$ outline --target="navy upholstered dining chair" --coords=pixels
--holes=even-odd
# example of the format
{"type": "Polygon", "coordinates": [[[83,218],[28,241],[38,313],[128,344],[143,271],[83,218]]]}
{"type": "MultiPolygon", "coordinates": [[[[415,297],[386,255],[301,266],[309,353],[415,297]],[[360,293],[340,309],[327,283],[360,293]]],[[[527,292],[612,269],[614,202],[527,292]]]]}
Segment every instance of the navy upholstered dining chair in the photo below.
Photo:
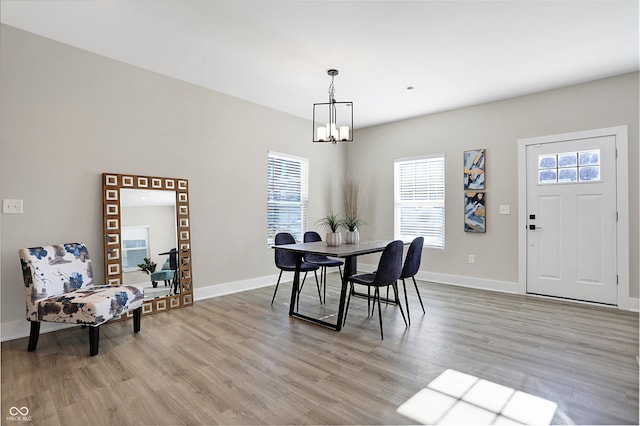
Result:
{"type": "Polygon", "coordinates": [[[402,280],[408,319],[410,325],[411,323],[405,279],[412,278],[418,298],[424,314],[426,312],[423,303],[415,278],[420,266],[423,246],[424,244],[424,237],[416,237],[411,243],[407,252],[400,278],[402,280]]]}
{"type": "MultiPolygon", "coordinates": [[[[342,271],[341,267],[344,263],[344,261],[330,258],[324,255],[311,254],[307,254],[303,257],[305,261],[317,264],[320,268],[321,275],[320,280],[321,287],[324,289],[324,300],[326,303],[327,270],[328,267],[338,267],[341,279],[342,279],[342,271]]],[[[304,235],[303,239],[304,243],[322,241],[320,235],[314,231],[307,231],[304,235]]]]}
{"type": "Polygon", "coordinates": [[[99,350],[99,327],[112,319],[133,312],[133,333],[138,333],[140,329],[141,315],[144,296],[144,288],[130,285],[96,285],[93,281],[93,270],[88,250],[83,243],[66,243],[55,245],[25,248],[19,250],[26,296],[27,318],[31,325],[30,335],[28,343],[28,351],[35,351],[38,342],[41,322],[50,322],[74,324],[89,327],[90,356],[96,356],[99,350]]]}
{"type": "MultiPolygon", "coordinates": [[[[402,267],[403,241],[397,240],[389,243],[385,248],[381,255],[376,273],[368,273],[351,276],[349,280],[351,284],[351,289],[347,301],[344,318],[344,324],[346,320],[351,297],[354,290],[354,284],[365,285],[369,287],[374,287],[374,309],[377,300],[380,326],[381,339],[383,339],[383,333],[382,318],[380,302],[380,288],[391,286],[394,291],[396,303],[400,310],[406,327],[407,323],[398,295],[397,282],[401,275],[402,267]]],[[[369,316],[369,309],[367,309],[367,316],[369,316]]]]}
{"type": "MultiPolygon", "coordinates": [[[[273,304],[279,285],[283,271],[288,271],[292,272],[296,270],[296,255],[289,251],[275,248],[275,266],[280,269],[279,275],[273,295],[271,305],[273,304]]],[[[320,302],[323,303],[316,271],[320,268],[317,264],[305,261],[303,261],[301,265],[301,272],[304,272],[304,277],[298,291],[298,295],[300,294],[308,272],[313,271],[315,276],[320,302]]],[[[276,234],[274,243],[276,245],[295,244],[296,242],[294,237],[290,233],[283,232],[276,234]]]]}

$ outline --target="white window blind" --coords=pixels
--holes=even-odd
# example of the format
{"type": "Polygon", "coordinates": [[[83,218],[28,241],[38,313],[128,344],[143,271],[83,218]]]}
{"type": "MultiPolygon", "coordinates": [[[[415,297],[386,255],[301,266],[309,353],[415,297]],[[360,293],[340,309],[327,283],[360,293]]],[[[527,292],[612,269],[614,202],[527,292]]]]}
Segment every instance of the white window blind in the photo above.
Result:
{"type": "Polygon", "coordinates": [[[409,241],[419,236],[424,236],[426,246],[444,249],[445,241],[445,168],[444,155],[437,156],[423,157],[414,159],[398,160],[394,161],[394,197],[395,201],[394,216],[394,238],[409,241]]]}
{"type": "Polygon", "coordinates": [[[267,243],[270,245],[274,243],[275,235],[280,232],[290,232],[298,242],[302,242],[304,231],[306,227],[308,199],[308,177],[309,159],[272,152],[268,153],[268,236],[267,243]]]}

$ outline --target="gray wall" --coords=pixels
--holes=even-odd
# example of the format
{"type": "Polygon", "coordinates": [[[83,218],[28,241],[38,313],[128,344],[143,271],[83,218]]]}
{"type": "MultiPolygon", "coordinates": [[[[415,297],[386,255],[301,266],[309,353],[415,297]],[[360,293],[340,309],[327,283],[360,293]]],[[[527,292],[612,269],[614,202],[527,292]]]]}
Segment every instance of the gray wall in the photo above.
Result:
{"type": "Polygon", "coordinates": [[[447,154],[447,248],[443,251],[427,250],[422,267],[424,271],[508,281],[517,280],[517,173],[516,140],[521,138],[629,124],[629,152],[631,223],[631,297],[638,297],[638,73],[361,130],[353,144],[336,146],[310,143],[310,122],[190,84],[156,74],[3,25],[0,40],[0,197],[24,199],[24,215],[0,215],[1,257],[1,324],[24,320],[24,294],[17,252],[20,247],[67,241],[84,241],[90,248],[97,282],[103,275],[101,172],[188,178],[190,183],[191,223],[194,287],[200,288],[275,274],[272,251],[266,246],[266,158],[269,150],[311,158],[309,224],[330,210],[341,211],[341,183],[347,173],[363,181],[363,214],[368,224],[362,230],[363,238],[391,238],[393,234],[393,159],[437,152],[447,154]],[[473,235],[462,232],[462,150],[487,147],[489,214],[487,235],[473,235]],[[498,204],[511,204],[512,215],[497,216],[498,204]],[[468,253],[476,254],[476,265],[466,263],[468,253]]]}
{"type": "Polygon", "coordinates": [[[58,242],[84,241],[90,249],[97,283],[104,277],[103,259],[101,173],[106,172],[185,178],[189,180],[194,288],[274,275],[273,252],[266,245],[267,154],[269,150],[310,158],[309,226],[337,200],[343,174],[344,147],[310,143],[312,125],[308,121],[106,58],[7,26],[2,24],[0,43],[0,197],[24,199],[24,215],[1,215],[1,324],[25,319],[24,291],[17,250],[22,247],[58,242]]]}
{"type": "Polygon", "coordinates": [[[368,224],[361,232],[365,238],[393,238],[393,159],[437,153],[445,154],[446,180],[446,246],[444,250],[430,249],[425,251],[421,270],[437,273],[476,277],[514,283],[518,280],[517,231],[517,184],[518,176],[517,139],[623,125],[628,125],[629,154],[627,159],[629,166],[630,239],[630,297],[638,298],[639,175],[638,125],[639,73],[634,73],[559,89],[417,118],[362,130],[357,133],[357,142],[348,147],[346,161],[349,172],[360,177],[364,183],[363,214],[368,224]],[[463,229],[463,182],[462,162],[463,150],[487,148],[487,234],[465,233],[463,229]],[[511,215],[498,215],[499,204],[510,204],[511,215]],[[467,254],[475,254],[475,265],[467,262],[467,254]]]}

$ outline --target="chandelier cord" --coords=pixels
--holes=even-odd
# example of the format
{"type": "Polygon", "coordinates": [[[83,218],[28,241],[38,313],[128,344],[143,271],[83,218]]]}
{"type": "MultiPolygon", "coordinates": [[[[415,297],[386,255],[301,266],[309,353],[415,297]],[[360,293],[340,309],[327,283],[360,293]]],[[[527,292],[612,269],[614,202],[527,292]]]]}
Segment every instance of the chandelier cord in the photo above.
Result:
{"type": "Polygon", "coordinates": [[[328,92],[329,94],[329,99],[331,103],[335,102],[334,93],[335,93],[334,80],[335,77],[332,74],[331,78],[332,78],[329,88],[328,92]]]}

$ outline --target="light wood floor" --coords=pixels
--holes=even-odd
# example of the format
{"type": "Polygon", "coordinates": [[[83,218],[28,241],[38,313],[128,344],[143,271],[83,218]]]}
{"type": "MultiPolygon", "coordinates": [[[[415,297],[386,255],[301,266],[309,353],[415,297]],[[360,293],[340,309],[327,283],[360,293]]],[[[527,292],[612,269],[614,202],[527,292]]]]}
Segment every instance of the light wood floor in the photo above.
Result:
{"type": "MultiPolygon", "coordinates": [[[[26,338],[2,343],[1,356],[2,424],[18,424],[6,420],[10,407],[29,407],[33,425],[145,424],[407,424],[413,421],[396,413],[398,407],[446,369],[453,369],[554,401],[559,405],[552,423],[563,424],[638,424],[638,314],[612,309],[525,296],[509,295],[420,282],[421,293],[428,312],[423,316],[414,291],[410,291],[412,325],[406,330],[396,307],[383,305],[385,340],[380,341],[377,316],[366,319],[366,300],[353,299],[345,329],[341,333],[287,317],[290,284],[282,284],[273,307],[269,305],[273,287],[200,301],[193,307],[142,318],[142,332],[133,336],[131,321],[102,326],[99,356],[88,357],[88,331],[77,328],[42,335],[36,352],[28,354],[26,338]]],[[[314,286],[308,283],[305,287],[300,310],[317,310],[318,301],[314,286]]],[[[337,294],[330,290],[328,305],[334,302],[337,294]]],[[[337,287],[334,274],[329,287],[337,287]]]]}

